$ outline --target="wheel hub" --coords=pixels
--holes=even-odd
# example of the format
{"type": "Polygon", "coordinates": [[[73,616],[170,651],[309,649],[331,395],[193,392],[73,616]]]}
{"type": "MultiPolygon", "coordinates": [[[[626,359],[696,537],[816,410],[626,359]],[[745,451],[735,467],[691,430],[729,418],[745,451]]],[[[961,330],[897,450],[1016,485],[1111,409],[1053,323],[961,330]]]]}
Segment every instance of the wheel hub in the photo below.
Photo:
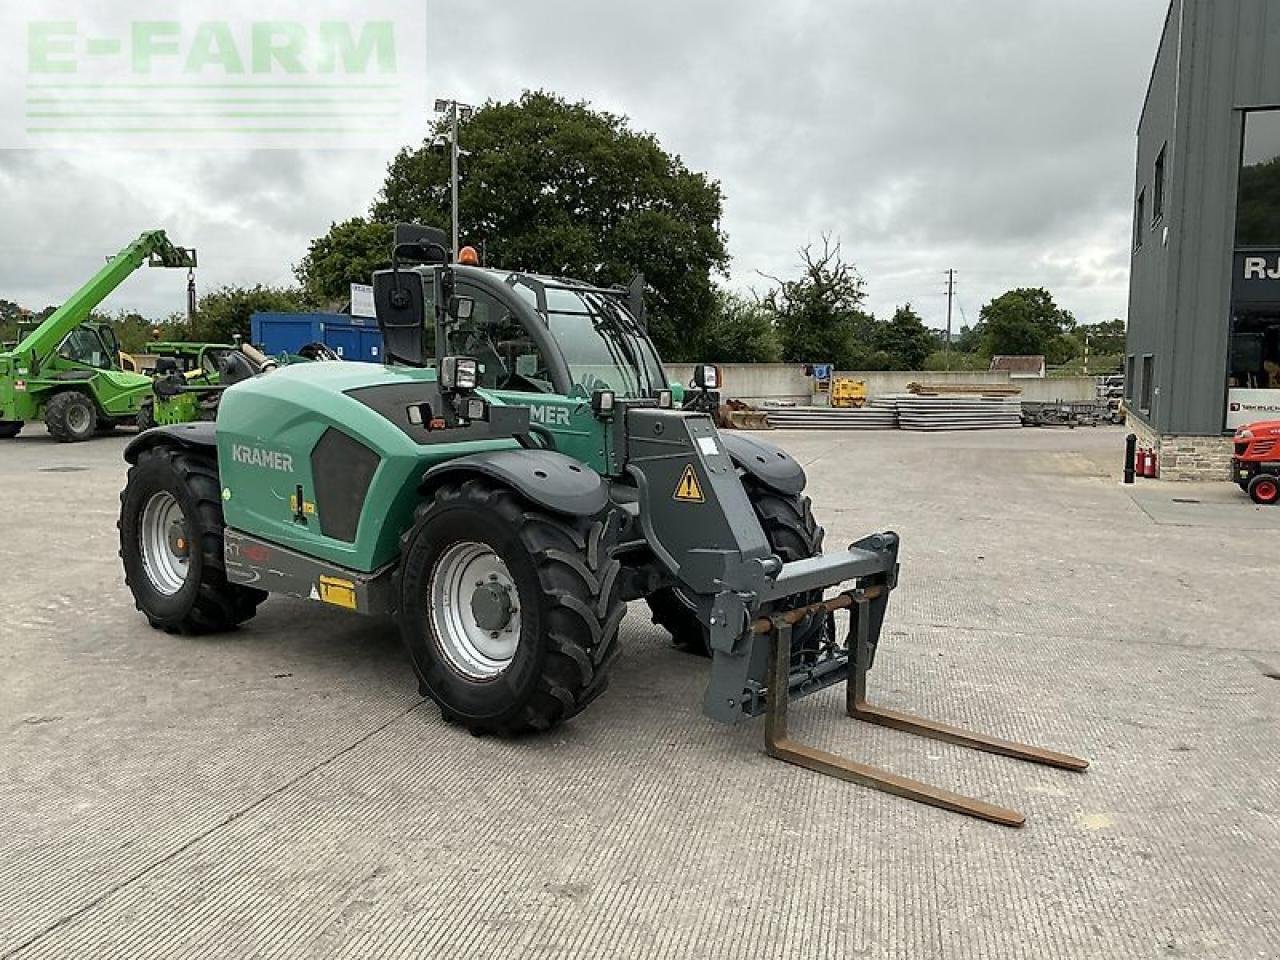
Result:
{"type": "Polygon", "coordinates": [[[170,524],[167,536],[168,544],[170,550],[174,556],[185,559],[188,555],[189,545],[186,534],[185,525],[180,521],[175,521],[170,524]]]}
{"type": "Polygon", "coordinates": [[[485,583],[481,581],[472,595],[471,610],[476,623],[483,629],[493,632],[500,632],[508,626],[514,608],[509,589],[495,580],[485,583]]]}

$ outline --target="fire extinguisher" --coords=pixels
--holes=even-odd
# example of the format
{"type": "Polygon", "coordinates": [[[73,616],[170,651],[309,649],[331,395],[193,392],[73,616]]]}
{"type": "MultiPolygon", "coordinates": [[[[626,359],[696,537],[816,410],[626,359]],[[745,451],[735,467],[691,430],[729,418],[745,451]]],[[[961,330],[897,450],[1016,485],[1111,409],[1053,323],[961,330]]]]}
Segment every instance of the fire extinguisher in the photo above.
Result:
{"type": "Polygon", "coordinates": [[[1156,451],[1153,449],[1148,452],[1146,463],[1147,473],[1144,475],[1148,478],[1155,479],[1159,477],[1158,462],[1158,456],[1156,451]]]}
{"type": "Polygon", "coordinates": [[[1136,453],[1135,458],[1135,473],[1138,478],[1145,478],[1147,475],[1146,470],[1147,450],[1139,448],[1136,453]]]}

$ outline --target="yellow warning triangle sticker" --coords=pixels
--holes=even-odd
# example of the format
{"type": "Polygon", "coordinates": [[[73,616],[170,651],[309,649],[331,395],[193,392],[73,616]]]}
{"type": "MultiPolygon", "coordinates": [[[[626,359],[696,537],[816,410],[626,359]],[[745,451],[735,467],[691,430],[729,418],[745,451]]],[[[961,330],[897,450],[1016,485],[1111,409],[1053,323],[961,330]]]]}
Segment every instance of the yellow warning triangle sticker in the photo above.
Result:
{"type": "Polygon", "coordinates": [[[704,503],[705,499],[692,464],[686,466],[673,496],[675,500],[684,502],[704,503]]]}

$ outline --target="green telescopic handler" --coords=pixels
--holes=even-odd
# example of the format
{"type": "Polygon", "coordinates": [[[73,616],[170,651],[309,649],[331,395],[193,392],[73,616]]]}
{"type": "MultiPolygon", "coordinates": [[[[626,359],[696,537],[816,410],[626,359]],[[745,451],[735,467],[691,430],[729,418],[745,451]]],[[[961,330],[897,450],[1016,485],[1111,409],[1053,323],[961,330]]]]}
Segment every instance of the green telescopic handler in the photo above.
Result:
{"type": "Polygon", "coordinates": [[[0,352],[0,439],[16,438],[27,422],[43,420],[51,436],[62,442],[78,442],[121,425],[133,425],[152,392],[152,378],[122,369],[118,342],[111,325],[90,321],[92,311],[142,265],[193,270],[198,265],[195,250],[173,246],[163,231],[151,231],[143,234],[108,261],[105,266],[44,321],[24,335],[14,347],[0,352]]]}
{"type": "Polygon", "coordinates": [[[703,711],[712,720],[735,725],[763,716],[766,752],[793,764],[1001,824],[1019,826],[1023,815],[795,742],[786,730],[790,702],[844,682],[850,717],[1070,771],[1088,765],[1076,757],[972,733],[867,703],[866,686],[898,575],[899,537],[883,531],[825,553],[801,466],[785,452],[750,435],[718,431],[710,415],[718,371],[700,365],[683,410],[648,335],[638,291],[452,263],[441,230],[403,224],[396,231],[391,268],[373,276],[385,363],[299,363],[228,386],[213,421],[153,428],[131,442],[119,524],[125,578],[137,606],[154,628],[180,635],[229,630],[250,619],[272,592],[395,619],[422,693],[437,703],[444,719],[478,734],[511,736],[550,729],[581,711],[603,693],[619,650],[618,633],[628,601],[643,601],[678,644],[711,658],[703,711]]]}

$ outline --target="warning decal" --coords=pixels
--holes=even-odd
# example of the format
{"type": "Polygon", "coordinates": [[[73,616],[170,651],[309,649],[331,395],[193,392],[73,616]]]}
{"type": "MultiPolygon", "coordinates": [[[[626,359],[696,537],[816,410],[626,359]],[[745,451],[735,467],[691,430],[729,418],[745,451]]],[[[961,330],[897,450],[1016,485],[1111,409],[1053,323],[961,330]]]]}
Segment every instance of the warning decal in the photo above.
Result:
{"type": "Polygon", "coordinates": [[[684,502],[703,503],[705,499],[692,464],[686,466],[672,498],[678,501],[684,502]]]}

